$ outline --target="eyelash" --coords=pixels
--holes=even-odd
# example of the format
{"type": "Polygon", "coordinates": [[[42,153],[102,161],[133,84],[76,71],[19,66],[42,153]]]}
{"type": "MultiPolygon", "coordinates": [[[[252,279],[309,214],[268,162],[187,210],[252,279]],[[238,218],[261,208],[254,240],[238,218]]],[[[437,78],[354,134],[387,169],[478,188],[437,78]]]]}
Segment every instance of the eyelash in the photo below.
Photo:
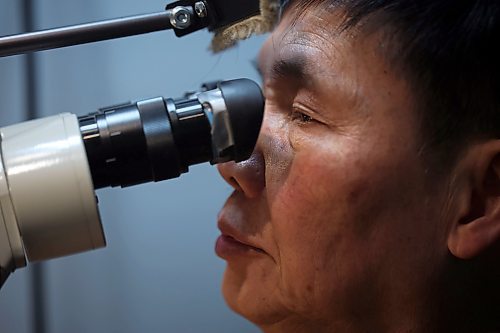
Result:
{"type": "Polygon", "coordinates": [[[291,118],[292,121],[295,121],[301,124],[308,124],[314,121],[315,121],[315,119],[309,115],[303,112],[298,108],[296,107],[292,107],[291,118]]]}

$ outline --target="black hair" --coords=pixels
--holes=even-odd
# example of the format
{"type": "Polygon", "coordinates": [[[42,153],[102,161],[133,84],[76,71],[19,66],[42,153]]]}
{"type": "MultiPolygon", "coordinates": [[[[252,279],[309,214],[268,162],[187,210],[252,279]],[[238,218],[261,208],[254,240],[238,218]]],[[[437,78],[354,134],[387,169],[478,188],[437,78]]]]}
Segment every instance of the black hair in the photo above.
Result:
{"type": "Polygon", "coordinates": [[[314,5],[324,5],[344,10],[346,15],[345,28],[351,28],[366,20],[375,21],[376,28],[391,31],[395,56],[393,59],[407,77],[415,94],[422,121],[423,153],[439,156],[439,162],[448,166],[453,163],[467,144],[479,140],[490,138],[500,138],[500,44],[500,0],[301,0],[287,2],[302,8],[314,5]]]}

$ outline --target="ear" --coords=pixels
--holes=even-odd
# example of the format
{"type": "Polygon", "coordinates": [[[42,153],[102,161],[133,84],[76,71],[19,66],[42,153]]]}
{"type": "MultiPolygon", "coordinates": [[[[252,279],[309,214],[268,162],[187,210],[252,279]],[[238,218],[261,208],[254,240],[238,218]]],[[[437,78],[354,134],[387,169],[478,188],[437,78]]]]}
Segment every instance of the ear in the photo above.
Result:
{"type": "Polygon", "coordinates": [[[456,219],[448,236],[448,248],[453,255],[461,259],[471,259],[482,253],[491,246],[500,240],[500,140],[491,140],[486,142],[472,145],[459,164],[461,165],[459,173],[467,181],[460,187],[460,191],[465,191],[462,196],[461,213],[456,219]]]}

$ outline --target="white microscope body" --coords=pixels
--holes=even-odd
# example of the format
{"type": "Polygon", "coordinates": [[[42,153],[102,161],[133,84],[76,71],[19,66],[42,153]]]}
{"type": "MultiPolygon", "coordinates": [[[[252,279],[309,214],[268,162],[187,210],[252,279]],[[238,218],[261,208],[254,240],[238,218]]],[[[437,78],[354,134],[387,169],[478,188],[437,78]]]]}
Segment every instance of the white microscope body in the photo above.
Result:
{"type": "Polygon", "coordinates": [[[71,114],[63,114],[55,116],[29,121],[6,127],[0,128],[0,287],[11,272],[26,265],[27,261],[40,261],[103,247],[105,243],[90,171],[77,117],[71,114]]]}

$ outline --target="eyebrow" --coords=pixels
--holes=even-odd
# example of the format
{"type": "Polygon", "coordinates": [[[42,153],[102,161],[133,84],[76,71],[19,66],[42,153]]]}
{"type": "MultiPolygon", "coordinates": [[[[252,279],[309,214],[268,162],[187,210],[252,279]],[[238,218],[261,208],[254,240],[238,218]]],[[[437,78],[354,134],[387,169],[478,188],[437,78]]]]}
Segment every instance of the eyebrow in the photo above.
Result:
{"type": "Polygon", "coordinates": [[[306,69],[307,65],[307,61],[302,57],[294,57],[290,59],[281,59],[274,62],[270,70],[270,74],[273,79],[288,79],[303,80],[309,78],[310,80],[310,75],[306,69]]]}
{"type": "Polygon", "coordinates": [[[266,76],[274,80],[285,80],[290,79],[296,81],[300,81],[306,84],[312,85],[316,85],[317,79],[312,74],[310,70],[310,62],[306,57],[299,55],[295,55],[291,57],[283,59],[275,60],[269,70],[262,68],[261,64],[257,57],[250,61],[252,65],[263,81],[266,76]]]}

